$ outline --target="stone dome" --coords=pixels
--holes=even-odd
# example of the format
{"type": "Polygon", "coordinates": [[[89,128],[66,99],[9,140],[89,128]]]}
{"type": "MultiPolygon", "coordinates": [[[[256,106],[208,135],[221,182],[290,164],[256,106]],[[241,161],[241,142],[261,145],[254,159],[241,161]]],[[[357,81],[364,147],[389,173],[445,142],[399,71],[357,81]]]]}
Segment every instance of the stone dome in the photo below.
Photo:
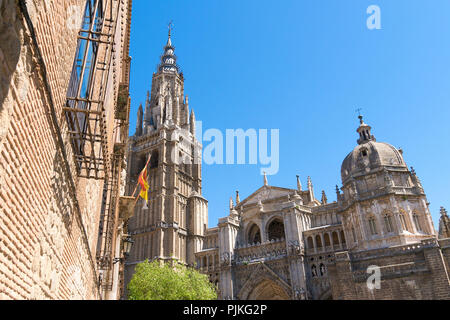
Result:
{"type": "Polygon", "coordinates": [[[390,144],[371,140],[360,144],[350,153],[347,156],[344,160],[341,167],[341,173],[342,183],[344,184],[347,179],[352,176],[369,172],[382,167],[396,167],[407,168],[402,155],[400,151],[390,144]]]}

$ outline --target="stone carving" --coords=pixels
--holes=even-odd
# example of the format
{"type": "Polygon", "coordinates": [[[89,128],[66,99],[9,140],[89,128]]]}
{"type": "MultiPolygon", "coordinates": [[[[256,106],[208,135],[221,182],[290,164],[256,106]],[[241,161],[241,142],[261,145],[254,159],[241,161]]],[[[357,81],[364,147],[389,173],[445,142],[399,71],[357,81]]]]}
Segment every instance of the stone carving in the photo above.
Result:
{"type": "Polygon", "coordinates": [[[234,255],[232,253],[228,252],[224,252],[221,256],[220,261],[222,266],[227,266],[231,265],[233,258],[234,260],[234,255]]]}
{"type": "Polygon", "coordinates": [[[305,252],[303,244],[301,243],[297,240],[292,240],[290,241],[289,242],[289,253],[292,255],[304,255],[305,252]]]}
{"type": "Polygon", "coordinates": [[[300,288],[296,287],[293,291],[294,291],[294,299],[297,300],[306,300],[308,299],[307,292],[304,288],[300,288]]]}

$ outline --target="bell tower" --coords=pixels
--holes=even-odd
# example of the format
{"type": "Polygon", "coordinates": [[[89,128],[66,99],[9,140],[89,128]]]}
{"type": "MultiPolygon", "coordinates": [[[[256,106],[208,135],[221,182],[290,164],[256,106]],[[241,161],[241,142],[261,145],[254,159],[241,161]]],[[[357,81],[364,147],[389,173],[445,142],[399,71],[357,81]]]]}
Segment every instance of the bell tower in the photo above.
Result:
{"type": "Polygon", "coordinates": [[[132,193],[136,186],[139,175],[149,157],[148,181],[150,186],[148,206],[143,199],[139,199],[135,207],[135,214],[130,220],[128,228],[130,234],[135,242],[126,263],[125,282],[129,283],[136,264],[146,260],[176,261],[191,265],[194,261],[194,252],[201,247],[205,231],[208,225],[208,201],[202,197],[201,158],[202,146],[195,136],[195,117],[193,111],[190,112],[188,98],[184,93],[184,78],[178,63],[171,37],[171,28],[169,28],[169,35],[156,71],[153,75],[151,90],[147,94],[144,113],[138,111],[138,129],[133,137],[129,137],[127,184],[128,194],[132,193]]]}

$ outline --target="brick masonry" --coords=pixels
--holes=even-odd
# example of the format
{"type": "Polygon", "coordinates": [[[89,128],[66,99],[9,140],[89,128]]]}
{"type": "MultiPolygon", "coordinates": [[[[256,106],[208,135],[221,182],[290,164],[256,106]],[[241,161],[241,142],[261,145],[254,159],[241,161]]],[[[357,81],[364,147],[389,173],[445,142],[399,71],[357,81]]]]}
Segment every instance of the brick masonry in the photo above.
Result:
{"type": "MultiPolygon", "coordinates": [[[[36,49],[33,45],[30,31],[17,1],[11,0],[0,0],[0,299],[99,299],[100,295],[95,257],[103,189],[103,182],[78,178],[75,169],[72,152],[63,111],[77,43],[78,28],[72,28],[68,20],[82,16],[72,16],[78,12],[82,15],[86,0],[27,1],[26,6],[35,30],[36,39],[44,61],[58,126],[64,142],[60,145],[50,116],[52,103],[46,90],[36,49]],[[65,149],[70,170],[69,174],[61,149],[65,149]],[[75,193],[71,188],[72,183],[75,187],[75,193]]],[[[121,1],[126,13],[121,16],[123,28],[118,30],[122,45],[126,39],[128,1],[121,1]]],[[[105,106],[105,110],[114,110],[115,100],[111,98],[105,106]]],[[[124,65],[120,62],[114,72],[121,76],[124,65]]],[[[114,118],[107,123],[108,130],[112,132],[115,123],[114,118]]]]}

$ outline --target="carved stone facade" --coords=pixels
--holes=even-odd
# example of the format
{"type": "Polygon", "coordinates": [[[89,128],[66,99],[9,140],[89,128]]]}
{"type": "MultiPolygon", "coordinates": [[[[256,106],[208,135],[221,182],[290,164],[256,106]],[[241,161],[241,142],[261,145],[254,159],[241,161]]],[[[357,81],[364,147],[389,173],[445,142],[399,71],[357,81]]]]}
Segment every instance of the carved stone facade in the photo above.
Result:
{"type": "Polygon", "coordinates": [[[449,269],[450,261],[450,244],[447,212],[442,207],[439,241],[432,222],[425,193],[414,169],[409,170],[403,159],[403,152],[386,143],[377,143],[369,127],[360,117],[358,146],[344,159],[342,166],[342,188],[336,188],[337,201],[329,204],[323,191],[320,203],[315,197],[312,182],[308,176],[308,188],[304,191],[298,177],[296,190],[269,186],[266,176],[261,188],[241,202],[238,192],[235,205],[230,199],[230,215],[219,220],[218,228],[208,229],[204,241],[215,246],[196,252],[197,264],[200,270],[210,275],[212,281],[219,279],[218,285],[221,299],[450,299],[449,269]],[[380,272],[380,288],[370,289],[367,283],[374,265],[380,272]]]}
{"type": "MultiPolygon", "coordinates": [[[[369,126],[360,119],[358,146],[342,162],[342,188],[336,187],[337,201],[329,204],[326,194],[322,192],[321,201],[316,199],[311,178],[307,179],[307,187],[304,191],[298,176],[296,189],[269,186],[268,179],[264,175],[263,186],[241,202],[238,192],[234,204],[231,198],[229,215],[220,219],[217,227],[207,229],[207,202],[201,195],[201,168],[199,155],[202,147],[195,137],[195,116],[189,113],[188,98],[184,96],[184,78],[178,67],[170,35],[153,81],[144,109],[141,105],[138,111],[136,132],[129,143],[128,192],[132,194],[139,174],[150,156],[149,180],[150,184],[149,206],[145,206],[143,200],[139,201],[129,227],[136,243],[126,263],[126,284],[130,280],[136,264],[147,259],[172,260],[195,266],[216,284],[221,299],[297,299],[450,299],[448,269],[450,254],[449,239],[437,240],[424,190],[414,170],[407,167],[403,159],[403,152],[386,143],[376,142],[369,126]],[[381,271],[381,290],[368,290],[368,266],[377,265],[381,271]]],[[[448,237],[448,217],[443,209],[441,223],[441,237],[448,237]]]]}
{"type": "Polygon", "coordinates": [[[129,223],[129,231],[135,241],[131,253],[126,262],[126,284],[130,281],[136,264],[147,259],[167,261],[174,259],[181,263],[194,265],[194,253],[202,249],[206,230],[208,225],[208,202],[202,197],[201,158],[202,146],[195,136],[195,116],[193,111],[189,111],[188,97],[184,95],[184,79],[176,60],[170,34],[157,71],[153,76],[151,92],[148,92],[144,113],[141,105],[138,112],[136,134],[129,139],[127,183],[128,193],[133,194],[139,175],[150,157],[148,169],[149,188],[148,207],[142,198],[137,203],[134,216],[129,223]]]}

